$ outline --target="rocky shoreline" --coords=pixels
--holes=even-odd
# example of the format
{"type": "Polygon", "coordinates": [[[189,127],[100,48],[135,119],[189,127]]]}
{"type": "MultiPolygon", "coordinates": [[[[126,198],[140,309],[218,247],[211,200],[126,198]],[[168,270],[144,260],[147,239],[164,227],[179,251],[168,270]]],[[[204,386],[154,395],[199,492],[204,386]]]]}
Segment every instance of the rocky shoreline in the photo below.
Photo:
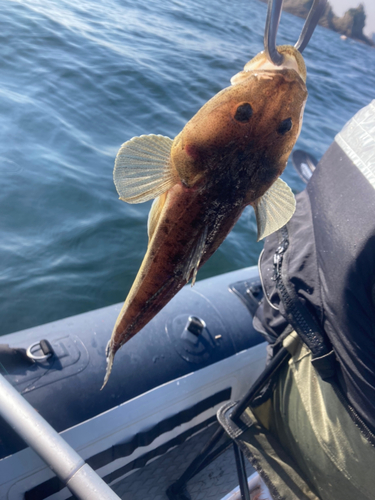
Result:
{"type": "MultiPolygon", "coordinates": [[[[341,18],[335,15],[329,2],[328,1],[325,10],[318,24],[341,34],[341,35],[362,42],[375,48],[375,42],[363,34],[363,29],[365,25],[366,15],[363,4],[361,4],[356,8],[350,8],[341,18]]],[[[283,10],[302,18],[306,18],[314,0],[284,0],[283,10]]],[[[266,4],[268,0],[260,0],[266,4]]]]}

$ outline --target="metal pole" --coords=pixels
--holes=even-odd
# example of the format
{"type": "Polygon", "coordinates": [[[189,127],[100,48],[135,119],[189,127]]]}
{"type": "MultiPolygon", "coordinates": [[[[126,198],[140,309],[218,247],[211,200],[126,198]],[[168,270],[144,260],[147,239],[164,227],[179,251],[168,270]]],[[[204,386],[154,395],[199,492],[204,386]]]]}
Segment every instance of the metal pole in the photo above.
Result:
{"type": "Polygon", "coordinates": [[[243,454],[242,452],[235,442],[233,442],[233,446],[239,482],[239,486],[241,495],[241,500],[250,500],[250,496],[247,476],[246,472],[246,468],[243,454]]]}
{"type": "Polygon", "coordinates": [[[231,420],[235,421],[240,417],[247,407],[259,393],[265,385],[281,366],[283,363],[290,355],[289,351],[285,347],[281,347],[279,351],[271,360],[266,366],[263,371],[255,381],[249,390],[237,404],[230,415],[231,420]]]}
{"type": "Polygon", "coordinates": [[[114,492],[95,472],[35,410],[0,373],[0,414],[25,442],[39,455],[76,497],[82,500],[121,500],[114,492]]]}

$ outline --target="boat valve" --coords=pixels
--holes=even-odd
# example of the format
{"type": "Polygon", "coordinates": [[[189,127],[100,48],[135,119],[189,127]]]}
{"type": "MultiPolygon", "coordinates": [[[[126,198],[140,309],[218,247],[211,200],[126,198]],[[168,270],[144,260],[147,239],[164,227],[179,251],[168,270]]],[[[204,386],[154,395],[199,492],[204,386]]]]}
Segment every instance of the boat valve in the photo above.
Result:
{"type": "Polygon", "coordinates": [[[188,320],[181,336],[181,338],[188,341],[193,344],[196,344],[200,335],[206,326],[205,322],[201,319],[197,317],[193,316],[189,316],[188,320]]]}

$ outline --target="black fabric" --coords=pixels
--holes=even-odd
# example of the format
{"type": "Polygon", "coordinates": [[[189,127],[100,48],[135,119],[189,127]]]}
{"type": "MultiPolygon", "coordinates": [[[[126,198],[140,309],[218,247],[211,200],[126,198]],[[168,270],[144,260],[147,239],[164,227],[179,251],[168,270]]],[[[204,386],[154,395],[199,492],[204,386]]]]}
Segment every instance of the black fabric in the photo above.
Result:
{"type": "MultiPolygon", "coordinates": [[[[344,394],[359,416],[369,427],[371,431],[375,432],[375,312],[374,295],[375,273],[375,189],[334,141],[320,162],[305,191],[297,195],[297,208],[295,214],[287,225],[289,236],[289,246],[284,255],[282,270],[298,297],[325,332],[333,348],[337,361],[337,374],[344,394]]],[[[275,251],[283,238],[280,231],[266,239],[261,269],[265,291],[270,300],[281,311],[276,311],[265,300],[258,311],[255,327],[260,321],[269,339],[275,339],[288,328],[288,322],[277,292],[273,264],[275,251]]]]}
{"type": "Polygon", "coordinates": [[[32,360],[27,357],[25,348],[12,348],[7,344],[0,344],[0,373],[5,374],[14,370],[22,368],[27,368],[34,364],[32,360]]]}

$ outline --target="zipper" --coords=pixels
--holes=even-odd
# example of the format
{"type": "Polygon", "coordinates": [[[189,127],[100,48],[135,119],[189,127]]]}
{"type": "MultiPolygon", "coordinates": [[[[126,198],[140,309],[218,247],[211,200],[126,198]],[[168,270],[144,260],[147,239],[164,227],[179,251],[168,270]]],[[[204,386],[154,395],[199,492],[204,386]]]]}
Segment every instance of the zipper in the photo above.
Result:
{"type": "Polygon", "coordinates": [[[275,252],[273,262],[274,268],[274,272],[272,280],[277,282],[281,276],[281,270],[284,254],[287,249],[289,245],[288,232],[285,225],[280,231],[282,236],[282,240],[275,252]]]}
{"type": "Polygon", "coordinates": [[[273,262],[274,267],[272,279],[276,282],[276,287],[285,310],[288,320],[304,342],[312,352],[313,358],[321,357],[329,353],[331,349],[327,344],[327,340],[325,334],[320,328],[313,317],[301,301],[296,293],[291,294],[284,283],[282,275],[282,267],[285,253],[289,246],[289,235],[287,226],[284,226],[280,229],[281,241],[275,252],[273,262]]]}

